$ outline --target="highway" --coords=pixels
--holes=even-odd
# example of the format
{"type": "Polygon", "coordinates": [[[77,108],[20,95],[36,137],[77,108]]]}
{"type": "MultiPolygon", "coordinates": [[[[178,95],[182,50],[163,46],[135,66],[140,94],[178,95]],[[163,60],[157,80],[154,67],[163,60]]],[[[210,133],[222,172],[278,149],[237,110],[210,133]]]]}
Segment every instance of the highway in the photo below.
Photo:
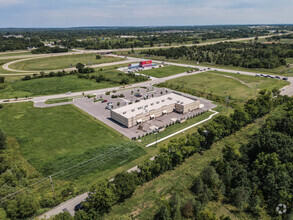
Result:
{"type": "MultiPolygon", "coordinates": [[[[0,59],[19,59],[4,64],[2,67],[5,70],[13,72],[10,74],[0,74],[0,75],[7,76],[27,75],[31,75],[39,72],[41,71],[32,71],[16,70],[8,67],[11,65],[11,64],[28,60],[42,58],[54,57],[58,56],[71,55],[83,54],[94,53],[109,53],[123,51],[127,51],[132,50],[132,48],[125,48],[121,49],[113,49],[91,50],[87,50],[73,49],[73,51],[68,52],[64,53],[46,54],[33,54],[29,55],[9,56],[1,56],[0,59]]],[[[196,44],[187,44],[168,46],[142,47],[144,48],[133,48],[134,51],[135,50],[139,50],[158,49],[162,48],[163,49],[175,47],[180,47],[184,46],[188,47],[193,46],[201,46],[215,44],[223,42],[234,42],[248,40],[252,40],[255,38],[253,37],[249,37],[247,38],[243,38],[231,39],[219,41],[208,42],[196,44]]],[[[65,70],[65,71],[69,71],[74,69],[76,68],[66,68],[64,69],[60,69],[56,70],[46,71],[45,72],[53,72],[65,70]]],[[[259,36],[259,39],[264,38],[275,36],[283,35],[284,34],[279,34],[277,35],[276,35],[259,36]]],[[[100,67],[97,65],[93,65],[89,67],[100,67]]],[[[284,33],[287,34],[289,33],[284,33]]]]}

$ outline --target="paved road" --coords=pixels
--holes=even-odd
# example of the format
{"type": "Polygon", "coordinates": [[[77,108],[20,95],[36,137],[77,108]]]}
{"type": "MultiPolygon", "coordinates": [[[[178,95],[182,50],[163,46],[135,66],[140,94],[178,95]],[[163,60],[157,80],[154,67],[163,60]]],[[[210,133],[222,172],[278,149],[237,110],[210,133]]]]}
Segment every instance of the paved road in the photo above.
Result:
{"type": "MultiPolygon", "coordinates": [[[[203,71],[198,71],[191,73],[182,73],[170,76],[163,78],[157,78],[150,81],[148,81],[131,85],[125,88],[132,88],[142,86],[151,86],[149,85],[160,83],[169,80],[188,75],[192,75],[204,72],[203,68],[206,71],[210,71],[215,70],[231,73],[237,74],[237,73],[254,76],[260,73],[241,71],[232,70],[220,68],[212,68],[208,69],[208,67],[199,66],[195,65],[180,64],[178,63],[164,62],[165,64],[181,66],[198,68],[203,71]]],[[[29,99],[24,99],[17,101],[13,101],[12,99],[12,102],[22,102],[31,101],[36,102],[45,101],[48,99],[53,99],[67,97],[80,96],[83,92],[86,96],[87,95],[94,93],[104,93],[110,91],[116,90],[123,89],[123,87],[114,87],[110,88],[86,91],[76,92],[72,93],[68,95],[62,94],[33,97],[29,99]]],[[[284,86],[284,91],[282,88],[281,94],[284,95],[293,96],[293,77],[288,77],[288,81],[291,84],[285,87],[284,86]]],[[[0,102],[1,103],[7,103],[2,99],[0,102]]],[[[155,61],[153,62],[162,63],[162,61],[155,61]]]]}

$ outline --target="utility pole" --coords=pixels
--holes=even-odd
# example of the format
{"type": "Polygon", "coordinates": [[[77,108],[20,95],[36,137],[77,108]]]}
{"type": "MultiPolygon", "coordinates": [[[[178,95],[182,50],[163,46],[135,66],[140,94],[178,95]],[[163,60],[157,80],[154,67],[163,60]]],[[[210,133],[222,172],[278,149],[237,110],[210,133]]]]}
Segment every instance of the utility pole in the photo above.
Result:
{"type": "Polygon", "coordinates": [[[56,201],[56,196],[54,190],[52,178],[53,177],[49,176],[51,185],[52,186],[53,196],[54,194],[54,198],[56,201]]]}

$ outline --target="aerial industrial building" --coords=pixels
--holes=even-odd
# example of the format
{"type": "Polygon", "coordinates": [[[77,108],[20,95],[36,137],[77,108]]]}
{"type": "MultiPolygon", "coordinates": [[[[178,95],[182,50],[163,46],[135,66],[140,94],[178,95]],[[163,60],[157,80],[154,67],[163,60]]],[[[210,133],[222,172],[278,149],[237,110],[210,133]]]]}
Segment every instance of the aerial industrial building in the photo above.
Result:
{"type": "Polygon", "coordinates": [[[111,118],[126,127],[130,128],[136,125],[172,112],[174,111],[178,113],[183,114],[188,112],[199,108],[200,104],[199,100],[188,98],[184,96],[175,93],[171,93],[162,96],[145,100],[132,104],[128,105],[112,110],[111,111],[111,118]]]}

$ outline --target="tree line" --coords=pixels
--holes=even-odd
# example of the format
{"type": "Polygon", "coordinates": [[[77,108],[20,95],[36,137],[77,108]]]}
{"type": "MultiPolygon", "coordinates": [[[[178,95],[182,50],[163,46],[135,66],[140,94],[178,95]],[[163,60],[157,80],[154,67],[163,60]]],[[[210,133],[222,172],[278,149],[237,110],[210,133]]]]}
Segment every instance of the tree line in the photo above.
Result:
{"type": "Polygon", "coordinates": [[[31,51],[34,54],[39,54],[54,53],[59,53],[68,52],[68,49],[66,48],[61,48],[57,46],[56,47],[42,46],[38,48],[31,51]]]}
{"type": "Polygon", "coordinates": [[[263,68],[272,69],[278,67],[282,65],[286,65],[286,58],[290,58],[293,57],[293,44],[271,44],[251,43],[229,42],[225,42],[212,45],[199,46],[187,47],[171,48],[167,49],[151,50],[140,52],[146,54],[165,57],[167,59],[171,58],[174,59],[185,59],[194,61],[202,63],[202,62],[218,64],[219,65],[229,65],[242,67],[249,68],[263,68]]]}

